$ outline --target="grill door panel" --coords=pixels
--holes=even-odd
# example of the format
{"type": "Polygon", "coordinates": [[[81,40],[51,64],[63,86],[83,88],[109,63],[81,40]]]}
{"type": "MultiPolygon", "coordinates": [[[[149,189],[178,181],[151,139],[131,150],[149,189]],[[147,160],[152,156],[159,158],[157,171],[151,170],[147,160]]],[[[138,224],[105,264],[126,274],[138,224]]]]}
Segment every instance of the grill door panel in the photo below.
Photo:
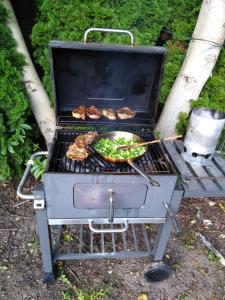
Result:
{"type": "Polygon", "coordinates": [[[74,192],[73,196],[74,200],[74,207],[81,209],[107,209],[109,206],[109,190],[112,189],[112,195],[114,202],[114,209],[121,209],[125,208],[129,209],[134,208],[139,208],[144,205],[147,193],[148,186],[144,184],[128,184],[130,183],[122,184],[93,184],[79,183],[74,185],[74,192]]]}

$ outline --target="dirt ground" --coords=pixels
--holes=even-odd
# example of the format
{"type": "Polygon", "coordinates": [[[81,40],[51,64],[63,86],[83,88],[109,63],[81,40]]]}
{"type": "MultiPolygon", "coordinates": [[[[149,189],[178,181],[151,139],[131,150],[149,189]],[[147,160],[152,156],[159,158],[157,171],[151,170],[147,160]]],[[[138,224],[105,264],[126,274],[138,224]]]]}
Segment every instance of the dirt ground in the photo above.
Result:
{"type": "MultiPolygon", "coordinates": [[[[178,217],[182,227],[182,233],[179,237],[173,234],[168,245],[165,258],[172,268],[172,274],[169,279],[159,283],[147,283],[142,275],[150,264],[150,260],[146,258],[142,259],[116,260],[94,260],[78,261],[64,265],[64,273],[72,285],[83,291],[93,289],[97,290],[106,286],[110,287],[107,296],[103,299],[138,299],[141,293],[145,292],[149,300],[172,300],[176,299],[185,300],[225,300],[225,269],[211,252],[209,252],[200,240],[198,235],[199,231],[225,256],[225,212],[223,211],[224,199],[211,199],[203,198],[182,201],[182,205],[178,213],[178,217]]],[[[15,197],[15,192],[18,182],[14,181],[0,182],[0,300],[36,299],[45,300],[67,300],[66,295],[69,286],[62,279],[57,279],[56,284],[42,284],[42,270],[38,239],[36,232],[35,213],[30,202],[17,206],[21,202],[15,197]]],[[[74,296],[72,299],[79,299],[74,296]]]]}

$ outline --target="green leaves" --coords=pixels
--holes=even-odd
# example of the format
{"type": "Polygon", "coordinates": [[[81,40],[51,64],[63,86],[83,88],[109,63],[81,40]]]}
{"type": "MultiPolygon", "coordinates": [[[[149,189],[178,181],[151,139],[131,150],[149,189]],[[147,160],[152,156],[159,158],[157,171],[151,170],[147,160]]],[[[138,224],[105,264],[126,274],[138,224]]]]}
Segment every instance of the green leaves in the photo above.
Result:
{"type": "Polygon", "coordinates": [[[19,176],[24,168],[24,164],[30,155],[32,147],[31,134],[29,133],[32,128],[25,122],[30,113],[28,106],[27,96],[24,87],[22,80],[23,76],[22,72],[25,65],[25,60],[22,54],[16,52],[16,44],[6,23],[8,14],[2,4],[0,3],[0,72],[0,166],[0,180],[12,178],[14,176],[19,176]]]}
{"type": "Polygon", "coordinates": [[[31,169],[31,171],[35,179],[41,179],[42,182],[43,180],[43,175],[45,168],[47,160],[48,159],[41,160],[40,158],[36,158],[34,161],[34,163],[31,169]]]}
{"type": "MultiPolygon", "coordinates": [[[[53,39],[64,40],[82,41],[84,31],[90,27],[115,28],[128,29],[135,35],[135,44],[150,45],[155,45],[155,42],[163,26],[168,27],[173,33],[173,40],[166,44],[169,49],[169,53],[165,70],[164,82],[161,92],[160,104],[163,105],[166,99],[183,62],[186,52],[188,44],[188,40],[191,36],[196,22],[201,3],[201,0],[192,0],[188,1],[178,0],[163,0],[159,1],[155,0],[151,1],[145,0],[119,0],[115,1],[111,0],[101,0],[86,1],[74,0],[58,1],[38,0],[38,7],[39,11],[36,25],[34,25],[31,37],[35,52],[35,56],[37,63],[41,65],[44,71],[43,82],[46,89],[53,101],[52,87],[50,77],[50,73],[48,47],[48,42],[53,39]]],[[[129,36],[121,34],[107,34],[96,32],[92,32],[88,38],[88,42],[121,43],[130,44],[129,36]]]]}
{"type": "Polygon", "coordinates": [[[176,133],[185,136],[186,131],[188,126],[189,119],[189,115],[188,114],[184,112],[180,112],[179,117],[178,123],[176,125],[176,133]]]}

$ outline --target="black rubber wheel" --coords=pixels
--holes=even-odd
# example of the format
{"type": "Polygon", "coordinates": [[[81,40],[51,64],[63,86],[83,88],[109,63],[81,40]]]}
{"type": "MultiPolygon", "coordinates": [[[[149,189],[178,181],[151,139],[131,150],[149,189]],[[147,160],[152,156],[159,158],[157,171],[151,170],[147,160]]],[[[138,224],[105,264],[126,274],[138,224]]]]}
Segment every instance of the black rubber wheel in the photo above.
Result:
{"type": "Polygon", "coordinates": [[[171,270],[169,266],[167,265],[162,265],[162,266],[151,268],[144,274],[144,276],[147,282],[159,282],[165,280],[165,279],[169,278],[170,274],[171,274],[171,270]]]}
{"type": "Polygon", "coordinates": [[[51,283],[55,282],[55,277],[54,273],[43,273],[43,283],[51,283]]]}

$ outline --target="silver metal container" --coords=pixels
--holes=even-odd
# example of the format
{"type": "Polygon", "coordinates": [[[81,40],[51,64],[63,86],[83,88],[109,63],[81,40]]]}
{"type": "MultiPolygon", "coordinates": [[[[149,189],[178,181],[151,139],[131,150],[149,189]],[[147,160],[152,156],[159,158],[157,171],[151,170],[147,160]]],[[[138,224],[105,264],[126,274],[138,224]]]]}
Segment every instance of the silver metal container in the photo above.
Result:
{"type": "Polygon", "coordinates": [[[216,148],[216,146],[225,122],[225,113],[213,109],[205,108],[195,108],[192,112],[189,124],[184,141],[184,151],[181,155],[183,159],[192,165],[204,166],[209,164],[212,158],[216,148]]]}

